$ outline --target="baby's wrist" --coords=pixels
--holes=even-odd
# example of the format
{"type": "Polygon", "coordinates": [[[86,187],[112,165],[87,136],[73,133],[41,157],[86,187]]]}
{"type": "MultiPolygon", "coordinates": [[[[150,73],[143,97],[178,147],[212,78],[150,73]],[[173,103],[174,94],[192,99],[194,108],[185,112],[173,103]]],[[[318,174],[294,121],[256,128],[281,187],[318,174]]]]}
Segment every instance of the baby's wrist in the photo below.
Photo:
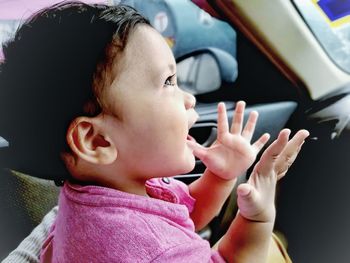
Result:
{"type": "Polygon", "coordinates": [[[275,207],[272,208],[268,210],[270,211],[264,211],[257,214],[251,215],[246,214],[248,213],[242,213],[240,210],[238,214],[246,220],[257,223],[269,223],[274,224],[276,216],[276,211],[275,207]]]}
{"type": "Polygon", "coordinates": [[[239,176],[239,174],[233,172],[231,173],[218,173],[210,172],[219,179],[225,181],[229,181],[236,180],[239,176]]]}
{"type": "Polygon", "coordinates": [[[220,183],[227,183],[231,182],[236,181],[237,177],[238,176],[231,176],[228,174],[215,173],[209,170],[210,173],[212,177],[220,183]]]}

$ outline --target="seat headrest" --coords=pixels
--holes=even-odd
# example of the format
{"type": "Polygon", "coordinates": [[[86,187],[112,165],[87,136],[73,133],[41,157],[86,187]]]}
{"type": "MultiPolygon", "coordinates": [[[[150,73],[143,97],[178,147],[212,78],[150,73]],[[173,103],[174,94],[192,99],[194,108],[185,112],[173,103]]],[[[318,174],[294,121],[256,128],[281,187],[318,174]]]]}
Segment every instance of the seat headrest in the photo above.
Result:
{"type": "Polygon", "coordinates": [[[7,140],[0,136],[0,148],[10,147],[9,146],[9,144],[7,140]]]}
{"type": "Polygon", "coordinates": [[[177,61],[181,60],[181,58],[190,56],[191,54],[203,51],[208,51],[214,55],[218,62],[222,80],[229,82],[235,81],[237,76],[236,47],[236,33],[232,27],[227,23],[219,20],[213,17],[190,1],[186,0],[155,0],[151,1],[137,0],[123,0],[119,3],[132,6],[150,20],[151,24],[160,32],[167,41],[172,50],[177,61]]]}

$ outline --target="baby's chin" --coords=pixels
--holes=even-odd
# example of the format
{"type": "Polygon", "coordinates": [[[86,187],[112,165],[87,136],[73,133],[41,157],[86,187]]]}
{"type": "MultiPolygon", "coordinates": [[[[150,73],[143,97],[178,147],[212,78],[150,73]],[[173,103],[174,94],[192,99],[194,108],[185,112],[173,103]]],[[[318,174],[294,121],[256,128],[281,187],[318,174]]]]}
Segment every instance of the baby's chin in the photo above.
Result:
{"type": "Polygon", "coordinates": [[[181,173],[181,174],[185,174],[191,172],[195,167],[195,156],[194,156],[192,151],[190,149],[190,153],[188,157],[187,158],[186,163],[186,167],[184,167],[184,171],[182,172],[181,173]]]}

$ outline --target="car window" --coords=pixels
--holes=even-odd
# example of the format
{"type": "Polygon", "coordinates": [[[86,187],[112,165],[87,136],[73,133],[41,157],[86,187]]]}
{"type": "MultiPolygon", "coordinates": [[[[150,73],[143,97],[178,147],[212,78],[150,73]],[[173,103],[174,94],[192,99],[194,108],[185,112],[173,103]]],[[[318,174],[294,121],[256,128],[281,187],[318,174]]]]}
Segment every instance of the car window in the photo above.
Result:
{"type": "MultiPolygon", "coordinates": [[[[1,20],[0,18],[0,44],[4,43],[7,40],[13,35],[18,26],[19,22],[19,20],[1,20]]],[[[1,45],[0,46],[0,62],[3,57],[1,45]]]]}
{"type": "Polygon", "coordinates": [[[328,55],[334,62],[339,67],[345,72],[350,73],[350,1],[334,0],[292,0],[296,7],[307,24],[328,55]]]}

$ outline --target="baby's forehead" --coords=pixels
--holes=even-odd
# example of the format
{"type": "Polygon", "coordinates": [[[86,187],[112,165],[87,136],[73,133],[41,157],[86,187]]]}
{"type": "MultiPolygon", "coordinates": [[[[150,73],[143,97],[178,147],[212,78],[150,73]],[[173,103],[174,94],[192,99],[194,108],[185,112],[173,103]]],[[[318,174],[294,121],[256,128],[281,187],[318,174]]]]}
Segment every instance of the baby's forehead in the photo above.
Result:
{"type": "Polygon", "coordinates": [[[147,71],[156,71],[163,70],[166,66],[167,68],[170,64],[174,67],[176,67],[176,63],[172,52],[166,41],[164,40],[163,36],[150,26],[144,25],[139,25],[132,31],[128,39],[128,41],[120,60],[123,64],[123,67],[128,68],[130,71],[133,68],[143,69],[147,71]]]}

